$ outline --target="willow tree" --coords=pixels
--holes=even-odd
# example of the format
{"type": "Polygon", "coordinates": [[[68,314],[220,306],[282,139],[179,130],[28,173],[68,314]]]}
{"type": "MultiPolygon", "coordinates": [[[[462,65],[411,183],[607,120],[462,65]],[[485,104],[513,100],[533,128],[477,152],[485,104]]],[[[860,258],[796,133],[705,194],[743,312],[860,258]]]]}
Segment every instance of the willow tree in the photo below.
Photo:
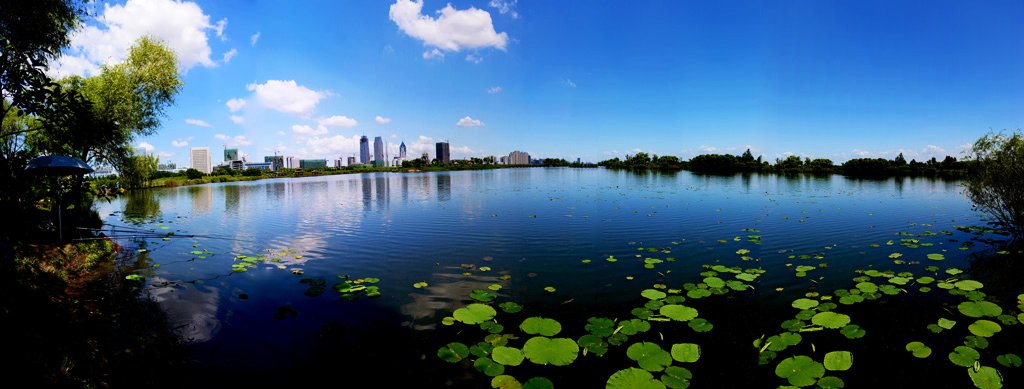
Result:
{"type": "Polygon", "coordinates": [[[1007,230],[1018,241],[1024,240],[1024,135],[1018,130],[1010,135],[1003,133],[989,133],[977,140],[974,144],[968,159],[973,162],[973,167],[964,183],[966,192],[977,209],[989,214],[995,219],[995,223],[1007,230]]]}

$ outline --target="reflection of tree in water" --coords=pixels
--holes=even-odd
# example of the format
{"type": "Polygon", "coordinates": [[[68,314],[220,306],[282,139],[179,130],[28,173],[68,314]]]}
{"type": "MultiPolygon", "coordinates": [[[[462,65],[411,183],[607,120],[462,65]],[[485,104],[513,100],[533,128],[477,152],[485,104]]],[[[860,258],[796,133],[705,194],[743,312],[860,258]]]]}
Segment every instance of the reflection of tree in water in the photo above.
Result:
{"type": "Polygon", "coordinates": [[[1014,306],[1017,295],[1024,293],[1024,286],[1021,282],[1024,277],[1024,253],[1024,241],[1010,244],[1002,243],[995,244],[989,250],[981,250],[971,254],[968,259],[969,263],[968,272],[971,276],[970,278],[983,283],[985,293],[993,296],[1000,300],[1000,305],[1005,308],[1014,306]],[[1006,254],[997,254],[1002,251],[1006,254]]]}
{"type": "Polygon", "coordinates": [[[160,202],[154,190],[134,190],[126,193],[126,198],[124,212],[126,219],[134,221],[150,221],[160,216],[160,202]]]}

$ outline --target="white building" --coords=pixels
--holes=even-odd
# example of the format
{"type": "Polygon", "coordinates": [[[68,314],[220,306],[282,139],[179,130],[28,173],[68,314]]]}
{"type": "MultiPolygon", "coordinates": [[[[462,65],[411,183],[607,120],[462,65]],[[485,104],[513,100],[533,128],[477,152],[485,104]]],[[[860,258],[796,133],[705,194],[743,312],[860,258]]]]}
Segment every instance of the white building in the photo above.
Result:
{"type": "Polygon", "coordinates": [[[530,156],[528,153],[520,151],[512,151],[506,159],[506,163],[510,165],[526,165],[530,164],[530,156]]]}
{"type": "Polygon", "coordinates": [[[298,157],[290,156],[285,158],[285,168],[295,169],[300,168],[300,160],[298,157]]]}
{"type": "Polygon", "coordinates": [[[194,147],[190,149],[190,155],[191,167],[205,174],[209,174],[212,173],[212,164],[210,152],[208,147],[194,147]]]}

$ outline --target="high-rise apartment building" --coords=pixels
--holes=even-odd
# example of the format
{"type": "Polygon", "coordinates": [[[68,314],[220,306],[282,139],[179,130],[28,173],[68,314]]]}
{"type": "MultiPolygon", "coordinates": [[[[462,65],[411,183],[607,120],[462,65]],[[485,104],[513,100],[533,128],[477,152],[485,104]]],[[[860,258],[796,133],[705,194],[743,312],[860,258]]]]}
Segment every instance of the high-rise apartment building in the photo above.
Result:
{"type": "Polygon", "coordinates": [[[526,165],[530,164],[530,156],[528,153],[516,150],[510,153],[506,159],[506,163],[510,165],[526,165]]]}
{"type": "Polygon", "coordinates": [[[369,145],[367,136],[363,135],[360,139],[360,163],[365,164],[370,164],[370,158],[369,145]]]}
{"type": "Polygon", "coordinates": [[[353,156],[351,156],[347,158],[347,166],[351,166],[356,165],[356,158],[353,156]]]}
{"type": "Polygon", "coordinates": [[[190,149],[190,157],[191,167],[203,173],[208,174],[212,173],[212,163],[210,153],[208,147],[194,147],[190,149]]]}
{"type": "Polygon", "coordinates": [[[436,157],[435,159],[441,163],[446,164],[450,163],[450,148],[448,142],[436,142],[436,157]]]}
{"type": "Polygon", "coordinates": [[[381,137],[377,136],[374,140],[374,157],[373,162],[374,160],[375,165],[383,163],[386,163],[384,155],[384,145],[381,137]]]}
{"type": "Polygon", "coordinates": [[[300,160],[298,157],[290,156],[285,158],[285,168],[289,168],[293,169],[300,168],[300,160]]]}

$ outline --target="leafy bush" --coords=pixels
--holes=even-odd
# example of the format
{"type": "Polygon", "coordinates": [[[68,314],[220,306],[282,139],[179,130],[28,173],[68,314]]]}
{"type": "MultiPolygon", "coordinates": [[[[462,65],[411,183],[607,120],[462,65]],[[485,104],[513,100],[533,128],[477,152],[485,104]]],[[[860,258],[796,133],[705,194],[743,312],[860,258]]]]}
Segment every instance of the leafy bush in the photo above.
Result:
{"type": "Polygon", "coordinates": [[[190,168],[185,171],[185,175],[188,179],[193,180],[198,179],[204,176],[204,174],[196,169],[192,168],[190,168]]]}

